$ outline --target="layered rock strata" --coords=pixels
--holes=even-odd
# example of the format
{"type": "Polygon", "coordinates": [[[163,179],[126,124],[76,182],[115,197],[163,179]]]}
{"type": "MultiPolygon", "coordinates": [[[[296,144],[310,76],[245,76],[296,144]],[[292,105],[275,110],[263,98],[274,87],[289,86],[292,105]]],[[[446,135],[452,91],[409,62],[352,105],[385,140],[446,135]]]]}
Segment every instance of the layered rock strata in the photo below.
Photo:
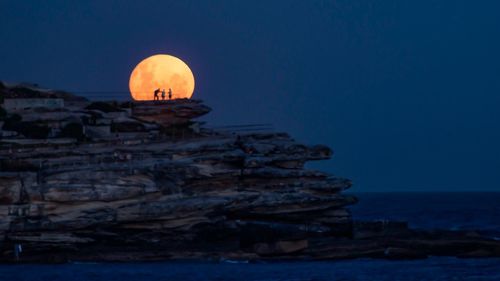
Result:
{"type": "MultiPolygon", "coordinates": [[[[98,246],[103,252],[110,247],[150,245],[166,251],[183,249],[187,251],[200,243],[205,247],[222,247],[226,251],[244,250],[262,252],[262,243],[282,239],[285,246],[292,241],[304,238],[306,233],[330,233],[336,236],[349,236],[351,232],[351,216],[344,207],[355,202],[354,197],[341,195],[341,191],[351,186],[348,180],[304,168],[306,161],[329,159],[332,153],[326,146],[308,146],[298,143],[285,133],[266,132],[252,133],[221,132],[204,128],[193,119],[209,112],[210,108],[195,100],[179,100],[160,102],[142,102],[122,104],[109,102],[82,102],[79,106],[49,108],[29,106],[36,103],[29,101],[24,108],[21,99],[5,118],[4,131],[10,132],[2,138],[0,148],[0,240],[4,247],[3,257],[9,259],[13,244],[22,244],[24,256],[39,254],[50,255],[57,252],[69,253],[98,246]],[[44,137],[33,136],[33,131],[26,131],[23,126],[46,132],[44,137]],[[275,231],[284,232],[276,236],[275,231]],[[262,237],[261,231],[268,233],[262,237]]],[[[50,98],[50,91],[41,91],[33,98],[50,98]]],[[[17,86],[16,94],[23,91],[17,86]]],[[[37,90],[31,87],[29,93],[37,90]]]]}
{"type": "Polygon", "coordinates": [[[441,254],[494,256],[500,254],[499,243],[479,236],[443,232],[437,236],[411,230],[403,225],[353,222],[347,206],[356,202],[356,198],[341,193],[352,185],[349,180],[305,168],[305,162],[329,159],[333,152],[323,145],[309,146],[297,142],[285,133],[217,130],[206,128],[196,118],[209,112],[210,108],[195,100],[181,100],[150,102],[91,102],[71,94],[38,89],[34,86],[2,87],[0,89],[10,109],[1,116],[0,163],[0,261],[53,262],[72,260],[152,260],[172,258],[227,258],[250,259],[275,258],[347,258],[368,256],[375,257],[418,257],[436,253],[433,249],[440,243],[441,254]],[[467,245],[451,252],[450,236],[456,245],[467,245]],[[61,99],[56,104],[44,99],[61,99]]]}

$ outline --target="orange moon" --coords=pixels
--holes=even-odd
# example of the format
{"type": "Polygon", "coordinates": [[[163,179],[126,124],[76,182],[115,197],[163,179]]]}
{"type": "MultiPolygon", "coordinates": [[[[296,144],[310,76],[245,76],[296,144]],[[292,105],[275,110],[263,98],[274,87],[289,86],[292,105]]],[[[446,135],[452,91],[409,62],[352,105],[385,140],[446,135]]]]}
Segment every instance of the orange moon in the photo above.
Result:
{"type": "MultiPolygon", "coordinates": [[[[170,55],[162,54],[158,54],[149,57],[143,60],[135,67],[130,76],[129,87],[131,94],[134,100],[154,100],[154,92],[156,89],[165,90],[166,95],[165,99],[168,99],[168,93],[170,88],[172,92],[172,99],[187,98],[191,98],[195,85],[194,76],[188,65],[178,58],[170,55]]],[[[158,97],[162,99],[161,92],[158,97]]]]}

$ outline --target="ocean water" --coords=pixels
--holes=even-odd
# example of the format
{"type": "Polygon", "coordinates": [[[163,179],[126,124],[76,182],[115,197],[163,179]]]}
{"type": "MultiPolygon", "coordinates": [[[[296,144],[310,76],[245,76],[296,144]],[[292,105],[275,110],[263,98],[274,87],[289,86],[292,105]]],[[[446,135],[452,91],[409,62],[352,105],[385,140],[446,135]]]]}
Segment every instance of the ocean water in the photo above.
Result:
{"type": "MultiPolygon", "coordinates": [[[[176,280],[236,280],[240,281],[261,280],[364,280],[403,280],[407,281],[420,280],[500,280],[500,258],[484,259],[467,259],[432,257],[424,260],[406,261],[392,261],[365,259],[338,261],[306,262],[308,261],[259,263],[207,262],[165,262],[143,263],[72,263],[60,265],[0,265],[0,280],[45,280],[49,281],[70,280],[143,281],[176,280]]],[[[354,216],[359,219],[385,219],[409,221],[411,226],[421,228],[479,229],[496,236],[500,231],[500,193],[356,193],[360,200],[358,204],[351,208],[354,216]]]]}
{"type": "Polygon", "coordinates": [[[43,280],[50,281],[89,280],[124,281],[140,280],[149,281],[172,280],[186,281],[211,280],[236,280],[240,281],[253,280],[265,281],[276,280],[304,281],[341,280],[387,281],[456,280],[500,280],[500,259],[486,259],[464,260],[452,258],[432,258],[427,260],[407,261],[362,260],[327,262],[297,262],[275,263],[244,264],[189,262],[143,263],[123,264],[78,264],[56,265],[20,265],[2,266],[0,270],[0,280],[43,280]]]}
{"type": "Polygon", "coordinates": [[[480,230],[485,233],[495,236],[500,237],[500,192],[417,192],[413,193],[407,192],[398,193],[392,192],[390,193],[352,193],[360,199],[358,203],[350,208],[354,218],[368,220],[378,220],[383,219],[407,221],[412,228],[432,229],[471,230],[480,230]]]}

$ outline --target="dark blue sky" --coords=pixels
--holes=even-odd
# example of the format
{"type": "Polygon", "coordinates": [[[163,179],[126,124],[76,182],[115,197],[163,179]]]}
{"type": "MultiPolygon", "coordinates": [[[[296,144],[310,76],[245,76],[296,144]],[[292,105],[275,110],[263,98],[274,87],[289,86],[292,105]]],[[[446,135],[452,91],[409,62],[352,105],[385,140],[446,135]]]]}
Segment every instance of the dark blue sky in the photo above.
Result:
{"type": "Polygon", "coordinates": [[[215,110],[205,119],[212,124],[272,123],[276,129],[289,132],[297,139],[310,144],[323,143],[332,147],[336,154],[331,161],[310,165],[352,179],[355,184],[354,191],[475,190],[500,190],[500,1],[441,0],[437,1],[363,1],[359,0],[329,1],[12,1],[0,0],[0,80],[36,82],[47,87],[78,91],[127,91],[130,72],[138,62],[149,55],[166,53],[178,56],[189,64],[196,77],[195,97],[205,100],[215,110]]]}

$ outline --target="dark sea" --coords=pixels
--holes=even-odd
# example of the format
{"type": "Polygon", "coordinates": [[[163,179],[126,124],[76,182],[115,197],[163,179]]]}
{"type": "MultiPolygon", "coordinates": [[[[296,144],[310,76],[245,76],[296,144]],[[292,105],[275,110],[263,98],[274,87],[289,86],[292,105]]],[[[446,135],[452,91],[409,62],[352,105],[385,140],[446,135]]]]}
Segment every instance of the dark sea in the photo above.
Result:
{"type": "MultiPolygon", "coordinates": [[[[73,263],[61,265],[0,265],[0,280],[38,280],[57,281],[62,280],[148,281],[171,280],[177,281],[192,280],[236,280],[240,281],[261,280],[368,280],[400,280],[404,281],[423,280],[500,280],[500,258],[488,259],[467,259],[432,257],[428,259],[412,261],[392,261],[365,259],[342,261],[319,262],[234,263],[229,261],[221,262],[169,262],[147,263],[73,263]]],[[[500,193],[357,193],[360,202],[351,209],[356,219],[384,219],[408,221],[412,227],[421,228],[460,229],[478,229],[493,237],[500,238],[500,193]]]]}

